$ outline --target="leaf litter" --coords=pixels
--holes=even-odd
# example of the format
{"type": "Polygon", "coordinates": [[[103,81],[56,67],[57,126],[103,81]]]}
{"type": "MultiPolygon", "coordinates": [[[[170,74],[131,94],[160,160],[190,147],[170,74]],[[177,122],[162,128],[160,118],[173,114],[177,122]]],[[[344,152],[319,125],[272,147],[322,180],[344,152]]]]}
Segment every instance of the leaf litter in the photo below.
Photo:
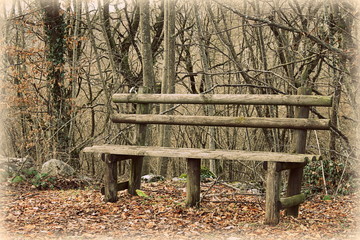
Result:
{"type": "Polygon", "coordinates": [[[154,239],[220,239],[231,240],[254,239],[327,239],[331,240],[344,239],[357,239],[356,231],[357,227],[356,217],[359,197],[355,194],[344,196],[339,196],[330,200],[324,200],[323,196],[317,195],[307,199],[300,207],[298,218],[290,217],[281,212],[281,222],[276,226],[269,226],[263,225],[265,210],[265,196],[238,194],[234,189],[221,185],[213,185],[209,183],[202,183],[202,194],[206,193],[201,204],[200,208],[185,208],[185,183],[181,182],[164,181],[155,183],[143,183],[141,191],[143,196],[131,196],[125,191],[119,191],[119,201],[115,203],[105,203],[100,191],[94,189],[46,190],[41,191],[23,185],[3,184],[1,191],[0,204],[2,223],[2,239],[154,239]]]}

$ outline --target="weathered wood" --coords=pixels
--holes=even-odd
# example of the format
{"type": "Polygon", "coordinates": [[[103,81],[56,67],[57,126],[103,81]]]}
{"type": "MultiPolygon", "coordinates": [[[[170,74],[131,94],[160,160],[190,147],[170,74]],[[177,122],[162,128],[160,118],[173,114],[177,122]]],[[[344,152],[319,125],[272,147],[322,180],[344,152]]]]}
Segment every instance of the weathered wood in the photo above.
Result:
{"type": "MultiPolygon", "coordinates": [[[[289,197],[299,194],[301,190],[301,184],[303,176],[303,168],[305,167],[299,167],[301,168],[297,168],[291,169],[289,174],[288,181],[287,196],[289,197]]],[[[286,209],[286,215],[291,216],[297,217],[298,215],[299,204],[295,206],[292,206],[286,209]]]]}
{"type": "Polygon", "coordinates": [[[105,201],[117,202],[117,191],[128,188],[129,194],[136,195],[136,190],[140,188],[143,157],[170,157],[183,158],[187,160],[187,190],[186,205],[192,207],[198,207],[200,199],[200,167],[201,159],[208,159],[254,161],[265,161],[264,166],[267,171],[267,182],[265,224],[275,225],[280,221],[280,208],[285,208],[288,215],[298,216],[298,205],[305,200],[305,195],[300,193],[303,168],[309,159],[313,161],[321,157],[310,154],[305,154],[306,138],[307,130],[330,130],[330,121],[326,119],[308,119],[309,111],[309,106],[331,106],[332,102],[331,96],[311,96],[309,89],[299,88],[298,95],[231,95],[227,94],[221,95],[187,94],[142,94],[149,92],[142,87],[137,94],[116,94],[112,97],[115,103],[138,103],[137,114],[116,114],[111,117],[114,123],[132,123],[137,124],[134,142],[138,146],[120,145],[104,145],[85,148],[83,152],[97,152],[104,153],[105,171],[105,186],[102,190],[105,194],[105,201]],[[237,150],[178,148],[146,146],[146,141],[149,137],[147,133],[147,124],[182,125],[235,127],[264,128],[278,128],[295,129],[295,137],[294,154],[270,152],[252,152],[237,150]],[[268,118],[211,116],[153,115],[149,114],[149,106],[154,103],[167,104],[231,104],[254,105],[290,105],[297,106],[294,118],[268,118]],[[131,159],[130,182],[117,183],[117,161],[131,159]],[[281,170],[290,169],[287,197],[280,199],[280,188],[281,170]]]}
{"type": "MultiPolygon", "coordinates": [[[[141,176],[143,165],[143,157],[141,156],[135,156],[131,158],[130,171],[130,177],[129,182],[128,193],[132,195],[137,195],[136,190],[140,189],[141,183],[141,176]]],[[[146,145],[146,140],[148,135],[148,131],[146,123],[142,124],[140,124],[136,126],[135,131],[135,136],[134,142],[138,145],[142,146],[146,145]]],[[[150,108],[149,104],[138,104],[137,107],[137,114],[142,114],[146,116],[149,112],[149,108],[150,108]]],[[[143,87],[139,88],[139,93],[144,94],[142,93],[146,93],[150,90],[146,88],[148,86],[143,87]]]]}
{"type": "Polygon", "coordinates": [[[267,175],[266,186],[266,191],[265,222],[263,223],[270,225],[275,225],[279,223],[280,217],[280,180],[281,172],[277,171],[276,171],[278,163],[274,162],[269,162],[268,165],[267,175]]]}
{"type": "Polygon", "coordinates": [[[186,125],[207,126],[241,127],[258,128],[275,128],[298,129],[326,130],[330,129],[330,124],[328,119],[310,119],[288,118],[271,118],[249,117],[230,117],[208,116],[198,116],[170,115],[130,114],[114,114],[112,117],[112,122],[117,123],[150,124],[186,125]]]}
{"type": "Polygon", "coordinates": [[[332,96],[308,96],[286,95],[268,95],[246,94],[181,94],[148,94],[144,95],[140,94],[114,94],[112,98],[113,102],[118,103],[149,103],[172,104],[231,104],[254,105],[284,105],[307,106],[331,106],[332,102],[332,96]]]}
{"type": "Polygon", "coordinates": [[[136,190],[139,189],[140,189],[141,183],[141,174],[143,162],[143,157],[139,156],[134,156],[131,161],[130,172],[130,176],[128,189],[128,193],[132,195],[137,195],[136,190]]]}
{"type": "MultiPolygon", "coordinates": [[[[126,155],[121,155],[111,154],[111,158],[116,161],[119,161],[128,160],[132,158],[132,156],[126,155]]],[[[105,161],[105,158],[102,158],[103,161],[105,161]]]]}
{"type": "Polygon", "coordinates": [[[283,198],[280,199],[281,207],[283,209],[295,206],[297,206],[305,201],[305,194],[302,193],[300,194],[289,197],[283,198]]]}
{"type": "MultiPolygon", "coordinates": [[[[301,188],[303,175],[303,171],[304,167],[300,167],[298,168],[294,168],[290,169],[288,178],[287,197],[290,197],[301,193],[301,188]]],[[[306,144],[307,130],[296,130],[294,133],[294,152],[297,153],[304,154],[306,151],[306,144]]],[[[295,118],[309,118],[309,107],[296,107],[295,112],[295,118]]],[[[298,205],[292,206],[286,209],[286,215],[297,217],[298,216],[299,204],[298,205]]],[[[307,95],[311,94],[311,89],[303,87],[298,89],[298,95],[307,95]]]]}
{"type": "MultiPolygon", "coordinates": [[[[117,188],[116,186],[117,191],[121,191],[127,189],[128,189],[129,183],[129,181],[124,182],[118,183],[117,184],[117,188]]],[[[103,196],[105,193],[105,187],[102,187],[100,191],[103,196]]]]}
{"type": "MultiPolygon", "coordinates": [[[[146,141],[148,133],[148,129],[147,128],[146,123],[140,123],[140,124],[136,126],[135,133],[136,131],[134,142],[138,145],[142,146],[146,145],[146,141]]],[[[149,112],[149,108],[150,108],[149,104],[139,104],[137,105],[136,114],[133,115],[137,115],[148,116],[149,112]]],[[[140,94],[145,96],[148,94],[143,94],[147,92],[147,90],[143,87],[139,88],[139,90],[140,94]]]]}
{"type": "Polygon", "coordinates": [[[199,207],[200,195],[200,173],[201,159],[192,158],[188,158],[187,161],[187,184],[186,191],[187,189],[186,201],[186,205],[190,207],[199,207]]]}
{"type": "Polygon", "coordinates": [[[115,202],[118,200],[117,193],[117,163],[116,159],[111,156],[113,155],[106,154],[102,154],[102,158],[104,162],[105,166],[105,170],[104,179],[105,196],[104,200],[107,202],[115,202]]]}
{"type": "Polygon", "coordinates": [[[187,158],[212,159],[227,160],[252,161],[286,162],[292,162],[301,163],[309,160],[316,161],[320,156],[309,154],[296,154],[273,152],[253,151],[231,150],[227,150],[217,149],[213,150],[209,149],[185,148],[160,147],[152,146],[141,146],[119,145],[98,145],[100,146],[87,147],[82,151],[87,152],[100,152],[110,154],[122,154],[132,156],[166,157],[187,158]]]}
{"type": "MultiPolygon", "coordinates": [[[[304,167],[307,165],[307,159],[305,162],[301,163],[286,163],[284,162],[277,164],[277,168],[276,171],[282,171],[291,169],[295,168],[304,167]]],[[[268,162],[264,161],[266,162],[263,162],[263,168],[266,172],[267,168],[268,162]]],[[[321,159],[321,156],[319,156],[319,159],[321,159]]]]}

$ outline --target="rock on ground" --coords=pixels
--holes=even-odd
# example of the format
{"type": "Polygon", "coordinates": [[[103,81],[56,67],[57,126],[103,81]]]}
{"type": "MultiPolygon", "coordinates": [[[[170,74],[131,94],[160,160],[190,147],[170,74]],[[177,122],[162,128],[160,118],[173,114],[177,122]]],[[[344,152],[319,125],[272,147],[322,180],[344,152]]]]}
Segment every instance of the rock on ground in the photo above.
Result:
{"type": "Polygon", "coordinates": [[[165,180],[165,178],[164,177],[160,175],[148,174],[149,175],[145,175],[141,177],[141,181],[142,180],[145,182],[156,182],[165,180]]]}
{"type": "Polygon", "coordinates": [[[42,167],[41,172],[43,173],[47,173],[51,176],[71,176],[75,174],[75,170],[68,164],[60,160],[55,159],[51,159],[43,164],[42,167]]]}

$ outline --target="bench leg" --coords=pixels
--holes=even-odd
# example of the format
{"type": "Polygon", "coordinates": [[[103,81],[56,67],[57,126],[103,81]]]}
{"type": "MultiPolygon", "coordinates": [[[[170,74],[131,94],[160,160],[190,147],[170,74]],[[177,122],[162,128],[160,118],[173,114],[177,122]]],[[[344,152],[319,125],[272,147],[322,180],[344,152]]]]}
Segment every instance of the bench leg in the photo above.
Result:
{"type": "MultiPolygon", "coordinates": [[[[301,190],[302,181],[303,175],[303,171],[304,167],[297,163],[293,163],[293,167],[297,165],[300,167],[296,168],[290,169],[288,181],[287,193],[287,197],[289,197],[300,194],[301,190]]],[[[294,130],[294,138],[293,147],[296,153],[306,153],[306,148],[307,130],[294,130]]],[[[295,118],[309,118],[310,107],[295,107],[295,118]]],[[[286,209],[286,215],[297,217],[298,216],[299,204],[294,206],[293,206],[286,209]]],[[[297,93],[299,95],[311,95],[312,89],[304,87],[299,87],[297,93]]]]}
{"type": "Polygon", "coordinates": [[[276,172],[277,164],[279,163],[273,162],[268,162],[267,168],[267,172],[266,193],[265,222],[263,223],[270,225],[275,225],[279,223],[280,215],[280,180],[281,172],[277,171],[276,172]]]}
{"type": "MultiPolygon", "coordinates": [[[[300,167],[292,169],[290,169],[288,180],[287,195],[287,197],[289,197],[300,194],[301,192],[301,188],[303,175],[303,171],[304,167],[300,165],[299,164],[300,167]]],[[[291,216],[297,217],[298,215],[299,205],[295,205],[286,209],[286,215],[291,216]]],[[[298,163],[293,163],[296,164],[298,163]]]]}
{"type": "Polygon", "coordinates": [[[136,190],[139,189],[140,189],[141,183],[141,176],[143,161],[143,157],[133,157],[131,161],[130,177],[129,184],[128,193],[132,195],[137,195],[136,190]]]}
{"type": "Polygon", "coordinates": [[[115,202],[118,200],[117,195],[117,161],[115,157],[111,155],[107,154],[102,154],[102,157],[105,164],[105,173],[104,177],[105,193],[105,199],[103,199],[107,202],[115,202]]]}
{"type": "Polygon", "coordinates": [[[187,192],[186,205],[189,207],[199,207],[200,195],[200,173],[201,159],[194,159],[191,158],[187,159],[187,189],[186,187],[187,192]]]}

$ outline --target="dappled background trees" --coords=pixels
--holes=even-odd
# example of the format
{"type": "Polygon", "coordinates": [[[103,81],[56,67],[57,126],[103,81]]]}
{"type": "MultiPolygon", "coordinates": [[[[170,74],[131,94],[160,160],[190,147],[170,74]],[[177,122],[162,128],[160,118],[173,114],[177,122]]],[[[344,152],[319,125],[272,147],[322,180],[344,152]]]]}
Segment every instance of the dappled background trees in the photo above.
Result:
{"type": "MultiPolygon", "coordinates": [[[[150,1],[144,0],[83,1],[77,0],[14,0],[10,3],[3,3],[2,16],[6,20],[2,28],[3,38],[2,99],[7,101],[7,115],[5,129],[7,144],[3,144],[1,154],[21,157],[29,155],[35,159],[38,165],[51,158],[56,158],[67,161],[80,170],[91,175],[101,177],[102,173],[101,164],[97,156],[81,156],[81,151],[85,146],[104,143],[132,144],[134,140],[134,126],[111,124],[110,113],[135,111],[135,106],[111,104],[111,96],[115,93],[144,91],[158,93],[214,94],[218,93],[241,94],[296,94],[298,87],[310,87],[314,95],[334,95],[333,107],[329,110],[321,108],[312,108],[310,114],[316,118],[332,118],[332,132],[310,131],[308,135],[308,152],[324,155],[323,161],[309,163],[305,170],[305,186],[308,191],[328,191],[332,193],[345,192],[351,188],[354,165],[357,161],[356,131],[359,116],[357,78],[358,8],[353,1],[328,1],[272,0],[227,1],[207,0],[185,1],[163,0],[150,1]]],[[[280,129],[229,129],[206,127],[154,127],[148,135],[147,144],[189,147],[282,151],[292,152],[293,131],[280,129]]],[[[185,114],[241,116],[294,116],[294,107],[254,106],[211,106],[191,108],[183,105],[161,108],[152,105],[150,111],[166,114],[185,114]]],[[[263,182],[262,162],[254,163],[209,161],[203,164],[224,180],[263,182]]],[[[184,161],[180,160],[145,161],[144,173],[162,173],[169,177],[178,176],[184,172],[184,161]]],[[[122,163],[119,170],[122,174],[127,167],[127,163],[122,163]]]]}

